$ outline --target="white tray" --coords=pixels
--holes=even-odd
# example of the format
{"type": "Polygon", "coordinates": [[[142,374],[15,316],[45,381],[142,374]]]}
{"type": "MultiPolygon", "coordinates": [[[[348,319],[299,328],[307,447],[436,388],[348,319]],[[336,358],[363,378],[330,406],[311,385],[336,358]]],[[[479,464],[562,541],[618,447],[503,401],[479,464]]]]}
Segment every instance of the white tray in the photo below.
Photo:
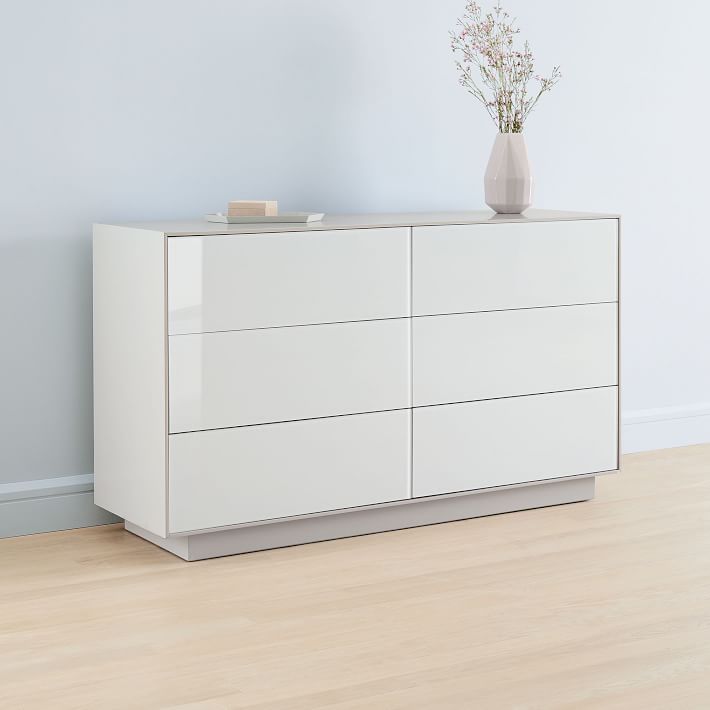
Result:
{"type": "Polygon", "coordinates": [[[293,212],[291,213],[285,213],[275,216],[229,216],[221,213],[209,214],[205,216],[206,221],[211,222],[232,224],[255,223],[303,223],[319,221],[324,217],[324,213],[293,212]]]}

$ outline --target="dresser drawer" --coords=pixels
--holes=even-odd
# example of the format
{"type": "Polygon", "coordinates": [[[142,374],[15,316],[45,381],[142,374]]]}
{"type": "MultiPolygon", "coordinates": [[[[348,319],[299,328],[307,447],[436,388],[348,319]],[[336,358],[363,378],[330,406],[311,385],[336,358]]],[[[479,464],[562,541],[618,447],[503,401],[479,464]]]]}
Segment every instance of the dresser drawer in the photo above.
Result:
{"type": "Polygon", "coordinates": [[[612,385],[617,384],[617,303],[419,317],[413,319],[413,402],[417,406],[612,385]]]}
{"type": "Polygon", "coordinates": [[[397,411],[173,435],[169,437],[170,468],[169,485],[169,526],[173,533],[373,504],[408,498],[410,475],[410,410],[397,411]]]}
{"type": "Polygon", "coordinates": [[[498,224],[419,227],[413,228],[413,311],[415,315],[467,312],[615,301],[617,297],[617,219],[588,220],[515,224],[505,223],[498,224]]]}
{"type": "Polygon", "coordinates": [[[174,336],[169,337],[169,420],[171,433],[402,408],[410,406],[409,387],[409,318],[378,321],[174,336]]]}
{"type": "Polygon", "coordinates": [[[388,228],[249,235],[232,235],[176,237],[168,239],[168,326],[170,334],[178,334],[409,316],[409,230],[405,228],[388,228]]]}
{"type": "Polygon", "coordinates": [[[603,388],[428,407],[413,410],[413,496],[419,497],[612,470],[617,468],[617,387],[603,388]]]}

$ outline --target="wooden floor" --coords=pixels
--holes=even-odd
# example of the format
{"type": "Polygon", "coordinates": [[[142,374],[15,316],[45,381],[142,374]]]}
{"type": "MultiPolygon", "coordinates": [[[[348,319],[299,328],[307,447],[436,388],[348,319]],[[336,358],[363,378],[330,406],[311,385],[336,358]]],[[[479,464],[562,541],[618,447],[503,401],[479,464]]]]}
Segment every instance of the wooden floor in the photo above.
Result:
{"type": "Polygon", "coordinates": [[[626,456],[623,475],[598,479],[597,498],[591,502],[188,564],[114,526],[0,540],[0,709],[71,708],[289,709],[387,709],[589,708],[593,709],[710,708],[710,445],[626,456]]]}

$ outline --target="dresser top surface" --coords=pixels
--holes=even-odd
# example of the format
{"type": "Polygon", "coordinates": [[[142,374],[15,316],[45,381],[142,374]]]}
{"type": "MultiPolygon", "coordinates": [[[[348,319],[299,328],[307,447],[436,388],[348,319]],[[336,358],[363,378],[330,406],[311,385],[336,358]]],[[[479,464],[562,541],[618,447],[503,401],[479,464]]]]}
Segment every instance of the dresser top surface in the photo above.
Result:
{"type": "Polygon", "coordinates": [[[521,215],[496,214],[490,211],[467,211],[392,213],[369,213],[342,215],[326,215],[322,221],[307,223],[267,223],[233,224],[211,223],[203,219],[189,220],[122,223],[114,225],[161,232],[170,237],[273,233],[372,228],[483,224],[544,222],[619,218],[618,214],[532,209],[521,215]]]}

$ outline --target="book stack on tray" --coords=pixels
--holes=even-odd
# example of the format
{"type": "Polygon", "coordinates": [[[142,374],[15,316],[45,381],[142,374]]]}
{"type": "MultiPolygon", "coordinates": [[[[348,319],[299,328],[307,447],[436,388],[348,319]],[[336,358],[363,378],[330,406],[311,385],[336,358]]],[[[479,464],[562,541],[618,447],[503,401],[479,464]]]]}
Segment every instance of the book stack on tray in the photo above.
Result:
{"type": "Polygon", "coordinates": [[[227,213],[206,214],[205,220],[212,222],[233,224],[244,223],[266,223],[271,222],[294,223],[302,223],[319,221],[325,216],[321,213],[295,212],[279,214],[277,200],[233,200],[228,203],[227,213]]]}
{"type": "Polygon", "coordinates": [[[227,215],[231,217],[248,216],[278,216],[278,202],[273,200],[261,201],[233,200],[228,203],[228,208],[227,215]]]}

